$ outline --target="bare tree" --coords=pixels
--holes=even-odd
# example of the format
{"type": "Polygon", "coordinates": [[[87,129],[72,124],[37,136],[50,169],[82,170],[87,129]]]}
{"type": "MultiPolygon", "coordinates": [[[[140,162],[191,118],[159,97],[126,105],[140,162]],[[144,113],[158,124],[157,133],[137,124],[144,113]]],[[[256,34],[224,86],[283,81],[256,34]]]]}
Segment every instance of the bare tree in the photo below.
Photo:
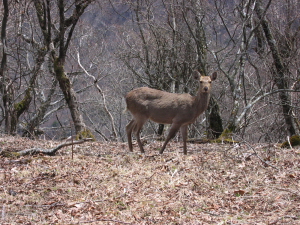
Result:
{"type": "MultiPolygon", "coordinates": [[[[113,0],[97,1],[96,7],[89,7],[94,1],[62,0],[4,1],[1,10],[1,59],[0,84],[1,93],[0,116],[1,127],[8,133],[21,133],[31,135],[40,127],[47,129],[63,127],[66,131],[70,131],[70,123],[74,123],[77,132],[93,129],[105,140],[124,139],[127,116],[123,112],[125,107],[124,94],[137,86],[146,86],[174,93],[187,92],[194,96],[196,88],[192,83],[190,74],[193,69],[201,71],[202,75],[218,70],[220,75],[212,95],[211,104],[205,117],[201,116],[191,129],[193,137],[202,136],[204,128],[209,128],[205,134],[219,136],[225,126],[222,139],[228,134],[239,135],[253,141],[277,141],[295,133],[299,133],[299,50],[300,36],[298,13],[299,5],[298,0],[272,1],[224,1],[176,0],[123,1],[113,0]],[[70,111],[72,119],[67,115],[70,111]]],[[[162,132],[151,122],[144,132],[155,129],[156,133],[162,132]]]]}
{"type": "MultiPolygon", "coordinates": [[[[292,111],[293,107],[290,97],[292,91],[289,84],[291,77],[289,65],[283,63],[282,57],[285,53],[280,51],[278,43],[283,43],[275,39],[281,36],[273,37],[270,27],[271,21],[266,20],[265,15],[268,13],[269,7],[280,8],[282,11],[273,14],[284,16],[286,4],[291,4],[291,0],[286,3],[281,2],[276,3],[271,1],[267,3],[266,8],[262,8],[262,2],[248,0],[250,1],[226,2],[215,1],[215,7],[218,17],[212,16],[211,20],[216,22],[212,25],[215,36],[215,41],[209,47],[212,54],[220,69],[226,77],[227,81],[224,85],[229,87],[230,92],[223,89],[226,94],[223,98],[225,104],[222,104],[223,116],[227,124],[224,134],[232,133],[247,134],[248,137],[260,139],[257,135],[261,132],[264,137],[269,140],[270,136],[275,140],[275,133],[279,138],[287,130],[290,135],[296,132],[293,123],[292,111]],[[280,117],[279,104],[283,112],[283,116],[284,120],[276,120],[280,117]],[[273,112],[272,120],[268,112],[273,112]],[[229,97],[232,103],[228,104],[229,97]],[[285,120],[285,125],[280,122],[285,120]],[[274,134],[269,135],[270,131],[274,134]]],[[[290,36],[297,38],[297,32],[290,36]]],[[[290,23],[293,24],[295,20],[290,18],[290,23]]],[[[284,23],[281,27],[285,26],[289,23],[284,23]]],[[[280,50],[287,50],[287,48],[283,48],[280,50]]],[[[275,18],[271,16],[267,18],[275,18]]]]}
{"type": "MultiPolygon", "coordinates": [[[[11,100],[13,93],[12,94],[13,89],[12,89],[10,80],[7,76],[7,70],[6,72],[7,64],[7,49],[6,34],[7,24],[9,13],[8,2],[7,0],[3,0],[3,15],[1,27],[1,57],[0,78],[1,78],[0,82],[0,86],[3,104],[2,108],[1,106],[2,117],[5,121],[5,131],[9,133],[10,120],[9,105],[10,105],[12,100],[11,100]]],[[[3,120],[1,118],[1,124],[3,120]]]]}
{"type": "Polygon", "coordinates": [[[293,135],[296,134],[296,128],[292,114],[291,98],[289,92],[283,91],[290,88],[285,73],[289,73],[287,65],[284,65],[282,58],[283,52],[287,49],[279,48],[271,30],[269,23],[265,17],[265,14],[268,8],[269,4],[271,4],[271,0],[268,3],[265,9],[264,9],[260,0],[256,2],[255,11],[260,21],[263,30],[265,35],[266,40],[272,54],[274,67],[273,76],[274,81],[278,88],[283,90],[279,92],[279,96],[281,103],[283,113],[286,125],[289,135],[293,135]]]}
{"type": "Polygon", "coordinates": [[[87,129],[82,117],[76,95],[71,82],[65,71],[65,66],[68,48],[76,25],[80,17],[84,12],[84,11],[94,0],[82,1],[66,2],[62,0],[57,0],[56,5],[59,18],[58,29],[55,28],[54,18],[52,18],[51,3],[49,0],[45,1],[38,1],[34,1],[36,11],[44,39],[47,44],[47,47],[51,52],[53,58],[54,72],[59,84],[60,88],[63,93],[71,114],[76,133],[79,134],[83,132],[87,132],[87,129]],[[56,47],[58,51],[55,51],[56,47]]]}
{"type": "MultiPolygon", "coordinates": [[[[186,92],[195,94],[196,87],[192,83],[190,74],[193,69],[199,70],[203,75],[207,75],[209,66],[207,58],[207,47],[204,21],[205,15],[205,5],[198,1],[193,1],[189,2],[168,0],[169,1],[151,1],[147,2],[141,1],[133,1],[130,5],[132,12],[132,26],[137,28],[125,32],[126,35],[130,31],[130,37],[123,39],[122,50],[119,55],[125,64],[132,72],[138,82],[138,85],[146,85],[161,90],[172,92],[186,92]]],[[[157,134],[161,133],[163,126],[160,125],[157,134]]],[[[214,115],[219,116],[217,111],[214,115]]],[[[211,110],[216,109],[211,106],[211,110]]]]}
{"type": "MultiPolygon", "coordinates": [[[[32,100],[33,89],[38,76],[41,66],[44,61],[44,58],[47,52],[42,48],[37,48],[37,51],[33,60],[34,61],[34,65],[31,69],[23,56],[27,57],[23,47],[16,41],[11,43],[9,47],[7,46],[6,37],[6,29],[9,10],[8,5],[6,1],[4,1],[5,10],[3,23],[2,30],[2,36],[3,44],[5,51],[3,55],[2,62],[2,76],[3,98],[5,125],[5,132],[11,134],[15,134],[16,132],[19,119],[22,114],[29,109],[30,104],[32,100]],[[10,73],[19,73],[20,81],[20,86],[23,79],[22,77],[29,77],[28,82],[26,86],[22,91],[23,93],[18,96],[14,96],[14,92],[16,91],[14,86],[17,79],[10,76],[7,70],[6,70],[8,61],[7,59],[8,49],[10,49],[10,59],[15,60],[16,66],[10,63],[10,73]],[[25,64],[27,64],[27,68],[23,69],[25,64]],[[18,70],[18,67],[22,69],[18,70]]],[[[18,10],[20,8],[20,4],[14,2],[15,6],[11,4],[11,11],[14,7],[18,13],[14,16],[15,21],[14,22],[18,25],[15,30],[16,31],[15,36],[11,36],[8,38],[12,39],[17,40],[20,35],[21,38],[25,37],[19,33],[19,24],[23,22],[18,18],[22,16],[18,10]]],[[[35,45],[34,41],[25,38],[20,42],[25,43],[29,43],[35,45]]]]}

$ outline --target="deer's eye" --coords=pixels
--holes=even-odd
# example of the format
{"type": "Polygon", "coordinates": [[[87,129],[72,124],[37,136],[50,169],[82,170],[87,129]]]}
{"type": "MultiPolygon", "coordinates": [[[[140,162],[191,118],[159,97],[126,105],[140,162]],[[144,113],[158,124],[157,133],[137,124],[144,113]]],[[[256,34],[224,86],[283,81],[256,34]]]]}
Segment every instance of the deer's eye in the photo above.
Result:
{"type": "Polygon", "coordinates": [[[200,83],[203,83],[203,81],[200,81],[200,83]]]}

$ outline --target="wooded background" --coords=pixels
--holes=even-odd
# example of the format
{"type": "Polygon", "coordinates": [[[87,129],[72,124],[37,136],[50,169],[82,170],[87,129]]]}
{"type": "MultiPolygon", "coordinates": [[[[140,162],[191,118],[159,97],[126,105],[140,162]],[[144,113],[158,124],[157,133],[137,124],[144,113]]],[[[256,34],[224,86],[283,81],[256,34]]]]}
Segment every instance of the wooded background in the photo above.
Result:
{"type": "MultiPolygon", "coordinates": [[[[278,142],[300,132],[300,93],[300,59],[299,55],[300,35],[300,2],[296,0],[230,0],[224,1],[212,0],[24,0],[1,0],[0,87],[0,132],[10,134],[34,137],[42,135],[50,139],[65,138],[76,133],[80,138],[93,135],[99,140],[125,141],[125,127],[131,116],[126,111],[124,96],[127,92],[139,86],[146,86],[171,92],[195,94],[197,87],[192,78],[192,70],[198,70],[204,75],[211,75],[214,71],[218,71],[218,78],[213,85],[213,91],[209,108],[189,129],[189,138],[216,138],[222,134],[234,139],[242,139],[253,142],[278,142]]],[[[150,122],[144,129],[143,135],[160,133],[162,126],[150,122]]]]}

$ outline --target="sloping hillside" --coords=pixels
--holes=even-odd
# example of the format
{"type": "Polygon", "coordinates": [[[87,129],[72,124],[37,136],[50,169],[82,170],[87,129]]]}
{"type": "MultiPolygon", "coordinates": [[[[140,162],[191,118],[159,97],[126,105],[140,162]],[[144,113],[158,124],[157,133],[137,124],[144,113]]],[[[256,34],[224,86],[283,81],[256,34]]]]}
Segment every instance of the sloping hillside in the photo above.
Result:
{"type": "MultiPolygon", "coordinates": [[[[56,156],[46,156],[42,155],[14,158],[0,157],[0,218],[1,224],[159,224],[300,224],[300,149],[280,149],[271,145],[250,145],[246,143],[238,145],[206,144],[188,144],[188,156],[182,155],[182,147],[180,143],[171,142],[162,156],[158,154],[158,149],[162,144],[156,141],[145,146],[146,154],[140,155],[136,145],[134,153],[128,153],[126,143],[110,143],[88,142],[74,147],[72,160],[72,147],[66,147],[60,150],[56,156]]],[[[49,141],[34,141],[17,137],[1,136],[0,141],[0,149],[15,151],[33,147],[50,148],[60,143],[49,141]]]]}

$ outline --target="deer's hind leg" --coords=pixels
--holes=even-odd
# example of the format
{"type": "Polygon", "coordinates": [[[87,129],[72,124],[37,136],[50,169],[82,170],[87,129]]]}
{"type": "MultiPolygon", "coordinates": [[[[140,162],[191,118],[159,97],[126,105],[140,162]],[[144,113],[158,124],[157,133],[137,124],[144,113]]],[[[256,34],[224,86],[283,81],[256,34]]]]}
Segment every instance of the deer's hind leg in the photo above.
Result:
{"type": "Polygon", "coordinates": [[[147,120],[147,118],[139,118],[139,120],[136,120],[135,126],[134,127],[134,131],[136,135],[137,140],[141,153],[145,153],[142,142],[141,143],[140,137],[140,133],[142,129],[143,126],[147,120]]]}
{"type": "Polygon", "coordinates": [[[132,138],[132,132],[134,132],[136,136],[137,140],[137,142],[139,146],[141,152],[144,153],[144,149],[142,143],[140,139],[140,132],[144,124],[147,120],[147,118],[141,118],[137,119],[135,118],[130,121],[130,122],[126,127],[127,138],[128,140],[129,151],[131,152],[133,151],[132,138]]]}
{"type": "Polygon", "coordinates": [[[135,126],[135,122],[134,119],[132,120],[127,124],[126,129],[127,137],[128,141],[129,151],[131,152],[133,151],[132,138],[132,132],[135,126]]]}

